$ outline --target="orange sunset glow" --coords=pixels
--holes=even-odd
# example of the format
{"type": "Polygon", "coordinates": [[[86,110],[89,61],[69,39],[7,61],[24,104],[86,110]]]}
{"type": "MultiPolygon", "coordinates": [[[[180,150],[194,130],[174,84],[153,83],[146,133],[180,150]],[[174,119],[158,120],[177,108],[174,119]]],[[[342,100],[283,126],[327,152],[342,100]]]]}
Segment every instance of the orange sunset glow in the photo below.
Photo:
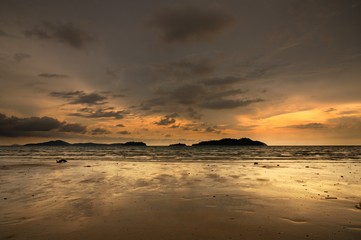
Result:
{"type": "Polygon", "coordinates": [[[72,142],[100,142],[107,143],[131,141],[143,141],[150,145],[166,145],[176,142],[192,143],[206,139],[253,137],[264,141],[271,145],[337,145],[361,143],[361,62],[360,5],[358,1],[320,1],[323,3],[295,1],[215,2],[211,1],[170,3],[162,1],[107,2],[95,1],[85,4],[81,0],[74,3],[40,1],[23,3],[19,1],[1,1],[0,10],[0,144],[4,145],[60,139],[72,142]]]}

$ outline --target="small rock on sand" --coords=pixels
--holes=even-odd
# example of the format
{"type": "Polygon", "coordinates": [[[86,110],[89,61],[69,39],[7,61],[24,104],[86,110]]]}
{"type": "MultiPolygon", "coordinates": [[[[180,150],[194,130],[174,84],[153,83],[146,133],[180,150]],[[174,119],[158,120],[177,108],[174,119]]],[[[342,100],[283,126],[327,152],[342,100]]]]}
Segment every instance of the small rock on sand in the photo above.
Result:
{"type": "Polygon", "coordinates": [[[64,159],[59,159],[61,160],[56,160],[57,163],[66,163],[68,161],[64,159]]]}
{"type": "Polygon", "coordinates": [[[328,196],[324,198],[328,200],[334,199],[337,199],[337,197],[334,197],[328,196]]]}

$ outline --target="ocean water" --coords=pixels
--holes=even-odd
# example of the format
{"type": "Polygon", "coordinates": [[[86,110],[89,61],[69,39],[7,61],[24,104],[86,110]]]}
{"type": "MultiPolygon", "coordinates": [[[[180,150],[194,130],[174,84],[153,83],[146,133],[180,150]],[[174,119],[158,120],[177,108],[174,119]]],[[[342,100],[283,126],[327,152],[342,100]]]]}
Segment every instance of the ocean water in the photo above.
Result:
{"type": "Polygon", "coordinates": [[[162,162],[189,162],[206,161],[225,162],[248,161],[262,161],[266,162],[279,161],[295,161],[299,162],[316,161],[338,161],[357,162],[361,161],[361,146],[279,146],[257,147],[219,147],[215,146],[209,147],[133,147],[101,146],[91,147],[85,146],[47,147],[40,146],[34,147],[28,147],[21,146],[17,147],[0,147],[0,163],[10,163],[34,161],[52,161],[63,158],[67,160],[87,160],[141,162],[151,162],[155,161],[162,162]]]}

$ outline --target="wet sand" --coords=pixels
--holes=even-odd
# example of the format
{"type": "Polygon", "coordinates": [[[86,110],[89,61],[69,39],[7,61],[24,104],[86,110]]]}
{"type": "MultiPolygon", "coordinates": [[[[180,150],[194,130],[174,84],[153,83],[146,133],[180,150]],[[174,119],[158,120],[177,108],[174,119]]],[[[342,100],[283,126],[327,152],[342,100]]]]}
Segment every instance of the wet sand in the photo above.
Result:
{"type": "Polygon", "coordinates": [[[125,162],[103,161],[70,161],[64,164],[56,164],[54,160],[11,164],[11,160],[0,165],[0,239],[185,239],[343,239],[361,239],[361,209],[357,207],[361,201],[361,162],[300,162],[272,161],[255,163],[251,161],[235,162],[125,162]]]}

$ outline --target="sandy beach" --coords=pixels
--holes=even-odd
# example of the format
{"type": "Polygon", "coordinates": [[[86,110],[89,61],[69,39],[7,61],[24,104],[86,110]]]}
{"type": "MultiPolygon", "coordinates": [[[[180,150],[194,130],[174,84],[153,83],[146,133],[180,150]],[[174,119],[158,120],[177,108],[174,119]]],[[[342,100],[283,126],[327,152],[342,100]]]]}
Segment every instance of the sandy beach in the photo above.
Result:
{"type": "Polygon", "coordinates": [[[344,239],[361,239],[361,210],[359,205],[361,201],[361,164],[357,162],[332,162],[322,161],[309,163],[305,162],[269,161],[256,164],[252,161],[234,162],[126,162],[104,161],[70,161],[65,164],[57,164],[52,160],[18,164],[2,163],[0,170],[0,194],[1,198],[0,239],[7,239],[344,239]]]}

